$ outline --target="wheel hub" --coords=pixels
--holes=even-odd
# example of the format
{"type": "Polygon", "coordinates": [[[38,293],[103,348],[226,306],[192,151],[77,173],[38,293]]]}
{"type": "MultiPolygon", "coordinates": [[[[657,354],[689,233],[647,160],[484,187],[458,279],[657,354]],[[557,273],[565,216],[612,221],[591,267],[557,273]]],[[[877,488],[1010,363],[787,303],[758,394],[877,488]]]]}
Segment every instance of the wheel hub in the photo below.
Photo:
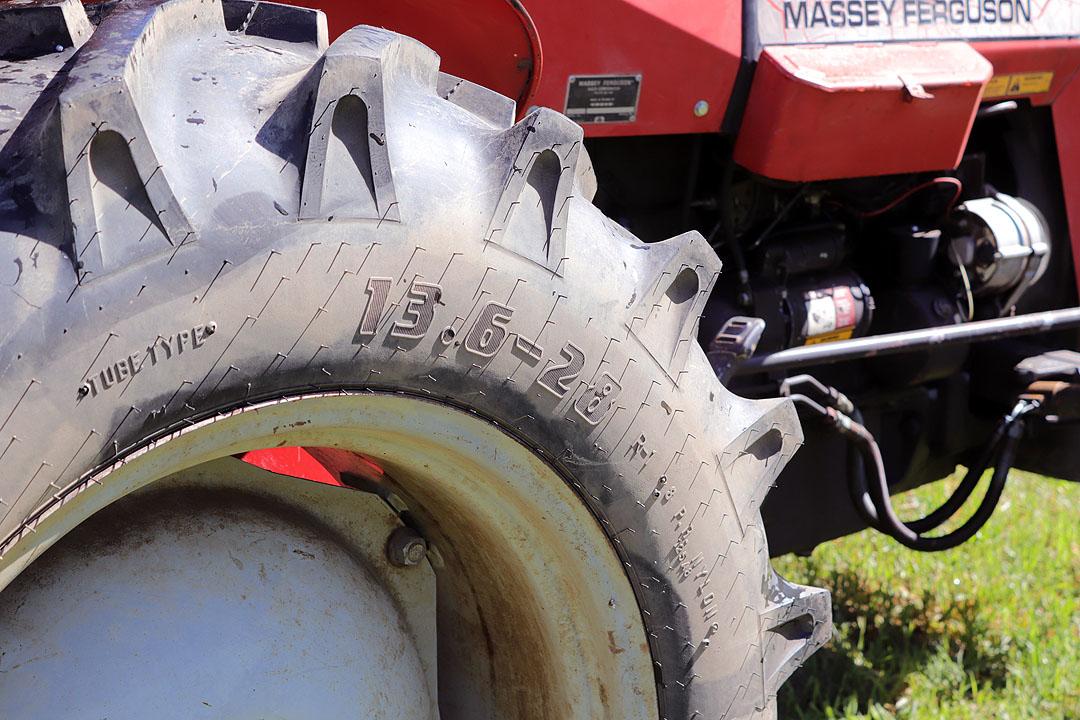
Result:
{"type": "Polygon", "coordinates": [[[189,718],[207,712],[219,717],[361,717],[437,719],[435,671],[435,576],[423,558],[407,568],[394,567],[384,556],[388,537],[404,529],[395,513],[375,495],[292,481],[227,457],[167,478],[127,497],[80,526],[0,596],[0,637],[4,638],[0,677],[0,717],[76,717],[92,708],[97,717],[189,718]]]}

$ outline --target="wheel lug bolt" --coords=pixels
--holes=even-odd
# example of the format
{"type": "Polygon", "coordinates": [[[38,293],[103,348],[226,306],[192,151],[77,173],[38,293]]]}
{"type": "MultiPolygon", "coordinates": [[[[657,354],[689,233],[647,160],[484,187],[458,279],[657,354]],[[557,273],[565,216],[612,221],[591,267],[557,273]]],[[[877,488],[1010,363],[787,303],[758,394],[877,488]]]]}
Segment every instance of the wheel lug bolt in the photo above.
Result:
{"type": "Polygon", "coordinates": [[[395,530],[388,540],[386,549],[387,557],[391,564],[400,567],[407,567],[419,565],[425,559],[427,552],[427,543],[420,535],[410,528],[402,527],[395,530]]]}

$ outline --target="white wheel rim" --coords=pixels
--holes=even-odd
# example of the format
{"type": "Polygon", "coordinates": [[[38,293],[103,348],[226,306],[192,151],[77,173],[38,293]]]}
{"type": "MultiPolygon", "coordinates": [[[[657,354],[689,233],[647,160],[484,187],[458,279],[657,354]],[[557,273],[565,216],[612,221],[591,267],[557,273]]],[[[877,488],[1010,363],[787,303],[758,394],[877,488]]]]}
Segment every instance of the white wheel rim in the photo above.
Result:
{"type": "Polygon", "coordinates": [[[438,573],[439,601],[439,702],[442,718],[656,718],[657,708],[650,655],[638,607],[622,564],[600,526],[563,479],[541,458],[491,423],[445,405],[403,395],[362,393],[309,395],[263,403],[217,416],[158,439],[61,493],[30,527],[9,540],[0,559],[0,587],[6,586],[37,557],[79,523],[112,502],[158,480],[214,460],[253,449],[288,445],[338,448],[360,452],[380,463],[399,486],[406,505],[445,566],[438,573]]]}

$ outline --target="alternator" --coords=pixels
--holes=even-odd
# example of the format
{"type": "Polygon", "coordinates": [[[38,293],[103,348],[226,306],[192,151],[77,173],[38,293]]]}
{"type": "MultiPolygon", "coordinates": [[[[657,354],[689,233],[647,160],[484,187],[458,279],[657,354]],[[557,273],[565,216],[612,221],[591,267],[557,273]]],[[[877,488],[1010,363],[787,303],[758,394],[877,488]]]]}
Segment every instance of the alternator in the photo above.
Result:
{"type": "Polygon", "coordinates": [[[1000,193],[993,196],[969,201],[957,208],[951,242],[952,260],[970,273],[971,291],[975,297],[1008,295],[1001,307],[1001,315],[1007,315],[1022,296],[1045,272],[1050,260],[1050,247],[1048,226],[1041,212],[1028,201],[1000,193]]]}

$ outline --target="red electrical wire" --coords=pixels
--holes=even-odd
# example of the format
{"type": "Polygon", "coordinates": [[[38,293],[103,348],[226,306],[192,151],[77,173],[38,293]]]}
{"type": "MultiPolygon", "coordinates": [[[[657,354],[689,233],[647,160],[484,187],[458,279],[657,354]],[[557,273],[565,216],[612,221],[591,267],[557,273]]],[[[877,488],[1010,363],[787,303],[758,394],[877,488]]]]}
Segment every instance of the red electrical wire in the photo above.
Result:
{"type": "Polygon", "coordinates": [[[941,176],[920,184],[908,190],[884,206],[875,210],[857,213],[863,218],[869,218],[881,215],[891,210],[915,194],[931,186],[942,184],[952,185],[956,188],[953,196],[946,207],[950,210],[960,198],[963,188],[961,181],[953,177],[941,176]]]}

